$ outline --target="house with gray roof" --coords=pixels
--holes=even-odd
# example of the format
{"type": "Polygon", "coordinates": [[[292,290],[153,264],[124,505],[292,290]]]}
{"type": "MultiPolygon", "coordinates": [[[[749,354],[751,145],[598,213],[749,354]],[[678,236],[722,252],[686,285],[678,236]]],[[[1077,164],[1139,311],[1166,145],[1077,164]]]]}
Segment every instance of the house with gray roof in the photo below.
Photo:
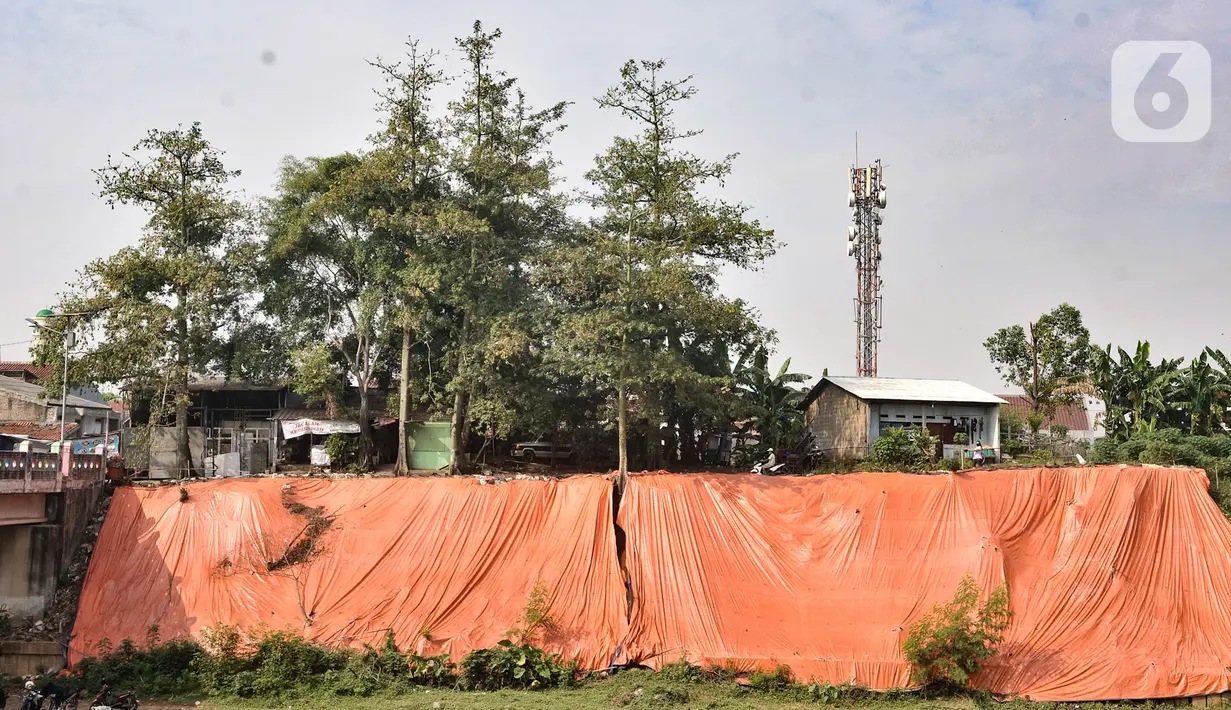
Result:
{"type": "Polygon", "coordinates": [[[805,413],[805,424],[813,437],[814,444],[830,460],[866,458],[873,443],[886,431],[895,427],[918,426],[926,429],[940,440],[938,454],[947,457],[959,455],[964,447],[957,441],[963,433],[970,444],[980,443],[994,451],[994,459],[1000,456],[999,409],[1006,403],[1001,398],[958,380],[846,377],[824,376],[804,397],[799,406],[805,413]]]}

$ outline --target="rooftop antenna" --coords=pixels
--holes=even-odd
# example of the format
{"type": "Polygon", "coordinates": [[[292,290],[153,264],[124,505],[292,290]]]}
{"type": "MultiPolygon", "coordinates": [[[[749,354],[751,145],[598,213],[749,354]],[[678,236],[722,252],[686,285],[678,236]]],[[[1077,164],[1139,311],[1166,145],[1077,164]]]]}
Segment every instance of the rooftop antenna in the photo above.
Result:
{"type": "Polygon", "coordinates": [[[854,301],[855,321],[857,328],[856,374],[860,377],[876,377],[878,352],[882,322],[882,298],[879,292],[883,282],[879,276],[879,264],[881,259],[879,227],[882,222],[880,211],[886,207],[886,186],[883,179],[884,169],[879,158],[865,168],[858,165],[858,140],[856,131],[856,163],[851,166],[848,205],[852,210],[852,224],[847,227],[848,255],[855,257],[857,268],[857,292],[854,301]]]}

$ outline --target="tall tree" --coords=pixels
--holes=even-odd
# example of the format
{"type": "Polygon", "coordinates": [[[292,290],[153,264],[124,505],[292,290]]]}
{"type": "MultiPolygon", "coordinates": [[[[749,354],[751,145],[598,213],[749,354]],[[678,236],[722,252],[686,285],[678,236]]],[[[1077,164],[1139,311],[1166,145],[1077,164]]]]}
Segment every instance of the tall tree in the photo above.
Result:
{"type": "MultiPolygon", "coordinates": [[[[617,110],[637,127],[632,137],[617,137],[586,176],[593,186],[592,204],[600,214],[591,225],[553,252],[542,273],[557,302],[569,304],[552,343],[555,355],[615,395],[621,477],[627,473],[631,401],[653,449],[668,418],[685,412],[730,386],[717,359],[734,347],[764,338],[746,304],[724,298],[717,290],[716,274],[721,266],[754,267],[777,248],[772,231],[747,218],[748,207],[703,196],[730,173],[734,155],[713,162],[688,153],[683,143],[700,132],[679,130],[674,123],[675,107],[695,94],[690,78],[663,79],[664,61],[626,62],[619,83],[597,100],[601,107],[617,110]]],[[[694,418],[681,426],[690,439],[696,436],[694,418]]],[[[676,449],[676,434],[671,433],[667,449],[676,449]]]]}
{"type": "Polygon", "coordinates": [[[1088,382],[1090,353],[1089,332],[1083,324],[1080,311],[1066,302],[1025,326],[1013,325],[997,331],[983,343],[997,371],[1006,383],[1022,388],[1030,402],[1032,415],[1039,421],[1055,412],[1058,406],[1069,402],[1090,389],[1088,382]]]}
{"type": "Polygon", "coordinates": [[[186,129],[152,130],[121,158],[96,171],[101,196],[110,205],[136,205],[150,217],[137,244],[84,267],[78,288],[67,295],[62,305],[67,311],[91,313],[75,325],[87,345],[77,364],[82,378],[94,382],[112,382],[164,393],[175,410],[177,469],[181,476],[193,473],[188,431],[189,375],[242,374],[233,357],[227,362],[225,343],[238,336],[233,325],[228,327],[228,317],[252,304],[245,298],[250,282],[252,250],[246,209],[228,188],[228,182],[240,172],[224,167],[222,153],[211,146],[196,122],[186,129]]]}
{"type": "Polygon", "coordinates": [[[532,109],[512,78],[494,68],[494,45],[501,31],[486,32],[476,20],[471,34],[456,41],[466,65],[461,98],[451,103],[448,135],[454,181],[449,204],[436,215],[454,257],[440,268],[443,299],[459,320],[454,360],[451,468],[456,471],[468,467],[467,444],[475,404],[485,397],[490,418],[493,397],[498,397],[500,364],[515,352],[525,353],[531,342],[525,335],[526,309],[530,293],[526,265],[545,238],[557,229],[563,214],[563,200],[555,189],[554,162],[547,150],[551,137],[560,130],[566,102],[538,111],[532,109]]]}
{"type": "Polygon", "coordinates": [[[398,410],[398,448],[396,471],[403,474],[409,467],[407,424],[410,417],[412,348],[438,298],[441,256],[437,211],[447,189],[442,122],[431,114],[432,95],[446,79],[435,66],[436,52],[421,50],[417,41],[409,41],[405,61],[393,63],[379,59],[370,63],[384,74],[387,86],[378,92],[384,121],[383,130],[371,138],[374,147],[360,176],[373,183],[383,199],[369,214],[376,224],[388,231],[402,253],[392,289],[397,305],[393,317],[400,332],[400,360],[398,410]]]}
{"type": "Polygon", "coordinates": [[[384,229],[374,228],[368,217],[374,198],[370,183],[356,178],[363,165],[362,158],[349,153],[326,158],[284,159],[276,198],[268,200],[265,220],[268,234],[266,261],[267,288],[266,306],[296,333],[295,340],[302,343],[326,342],[345,364],[349,378],[359,391],[360,460],[365,466],[371,463],[372,435],[369,389],[379,368],[383,366],[396,307],[391,297],[400,250],[384,229]]]}

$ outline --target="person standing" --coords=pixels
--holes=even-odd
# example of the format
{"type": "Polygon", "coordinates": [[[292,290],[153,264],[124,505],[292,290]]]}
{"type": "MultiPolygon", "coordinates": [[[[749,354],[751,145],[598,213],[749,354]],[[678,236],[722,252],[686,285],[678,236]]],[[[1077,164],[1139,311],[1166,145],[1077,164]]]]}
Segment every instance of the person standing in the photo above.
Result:
{"type": "Polygon", "coordinates": [[[972,456],[975,467],[981,467],[984,462],[983,448],[980,441],[976,441],[975,448],[972,456]]]}

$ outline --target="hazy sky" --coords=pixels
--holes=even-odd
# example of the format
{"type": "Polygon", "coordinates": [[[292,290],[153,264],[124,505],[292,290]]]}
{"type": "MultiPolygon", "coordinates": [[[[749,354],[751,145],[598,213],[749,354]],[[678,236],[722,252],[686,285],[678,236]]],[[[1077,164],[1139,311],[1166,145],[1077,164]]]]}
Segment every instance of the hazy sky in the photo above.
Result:
{"type": "Polygon", "coordinates": [[[705,131],[692,148],[705,156],[741,153],[723,195],[746,203],[786,244],[759,272],[728,274],[725,291],[754,304],[800,372],[854,374],[854,260],[846,256],[846,178],[858,130],[861,161],[882,157],[890,190],[883,228],[884,331],[880,359],[881,376],[959,378],[994,391],[1003,390],[980,343],[999,326],[1023,322],[1066,300],[1082,309],[1095,341],[1129,345],[1148,338],[1158,356],[1191,356],[1206,344],[1231,351],[1231,241],[1228,237],[1231,97],[1223,70],[1231,64],[1231,7],[1222,1],[970,0],[599,2],[459,2],[279,0],[1,0],[0,5],[0,239],[4,297],[0,304],[0,358],[25,357],[24,345],[2,345],[30,337],[22,319],[49,305],[83,263],[136,241],[144,217],[132,208],[108,209],[98,198],[91,170],[134,143],[147,129],[199,121],[251,196],[269,192],[279,159],[359,149],[376,126],[372,89],[380,79],[364,59],[397,56],[408,36],[441,50],[453,74],[458,70],[452,38],[466,34],[475,18],[504,31],[497,59],[536,105],[574,101],[554,151],[573,185],[624,122],[593,104],[629,58],[667,58],[672,73],[695,74],[700,93],[678,120],[705,131]],[[1111,129],[1109,96],[1111,53],[1125,40],[1197,40],[1208,48],[1214,64],[1213,128],[1193,144],[1135,144],[1122,141],[1111,129]]]}

